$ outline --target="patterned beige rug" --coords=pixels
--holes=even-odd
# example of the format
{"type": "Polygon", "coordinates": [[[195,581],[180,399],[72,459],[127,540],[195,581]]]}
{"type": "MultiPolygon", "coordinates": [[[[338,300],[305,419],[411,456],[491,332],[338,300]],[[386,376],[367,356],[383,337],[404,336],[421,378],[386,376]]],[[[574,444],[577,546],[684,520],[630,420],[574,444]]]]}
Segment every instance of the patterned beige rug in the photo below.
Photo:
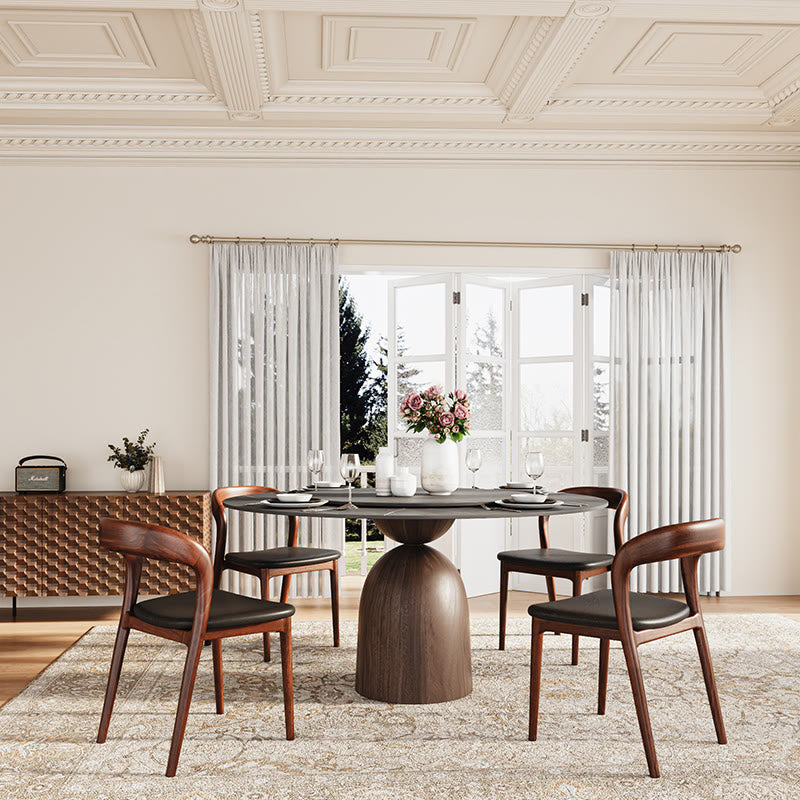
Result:
{"type": "Polygon", "coordinates": [[[263,665],[256,636],[224,642],[227,713],[215,715],[209,653],[204,653],[176,779],[163,778],[184,652],[182,646],[133,633],[107,744],[94,744],[114,632],[112,627],[96,627],[0,711],[0,797],[16,800],[157,800],[368,798],[372,800],[437,799],[668,800],[674,798],[728,800],[800,799],[800,624],[777,615],[709,616],[707,623],[730,745],[717,746],[691,634],[644,646],[641,650],[662,779],[649,779],[620,648],[612,645],[607,716],[595,715],[596,643],[585,640],[579,667],[568,666],[568,637],[546,637],[539,742],[526,741],[529,653],[527,620],[513,621],[507,651],[496,651],[496,621],[473,622],[474,693],[466,699],[434,706],[393,706],[366,700],[354,692],[355,624],[345,625],[341,649],[330,648],[327,624],[295,623],[296,741],[284,741],[278,664],[263,665]]]}

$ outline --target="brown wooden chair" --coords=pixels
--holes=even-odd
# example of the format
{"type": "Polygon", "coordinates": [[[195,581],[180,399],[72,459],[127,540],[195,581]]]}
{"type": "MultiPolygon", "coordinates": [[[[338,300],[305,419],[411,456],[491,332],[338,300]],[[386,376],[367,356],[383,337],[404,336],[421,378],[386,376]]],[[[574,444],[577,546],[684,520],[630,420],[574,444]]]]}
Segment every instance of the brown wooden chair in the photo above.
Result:
{"type": "MultiPolygon", "coordinates": [[[[339,607],[338,562],[342,553],[333,549],[298,547],[298,517],[288,517],[289,531],[287,546],[262,550],[226,553],[227,543],[227,522],[224,501],[231,497],[276,491],[270,487],[258,486],[232,486],[219,488],[212,494],[212,514],[216,523],[216,536],[214,563],[214,587],[219,588],[223,570],[229,569],[253,575],[259,578],[262,600],[270,600],[269,582],[273,578],[283,576],[279,601],[286,603],[288,598],[291,576],[298,573],[326,570],[330,572],[330,581],[334,646],[339,647],[339,607]]],[[[269,633],[265,633],[263,639],[263,661],[270,661],[270,650],[269,633]]]]}
{"type": "Polygon", "coordinates": [[[699,600],[697,576],[699,558],[703,554],[724,548],[724,523],[720,518],[665,526],[637,536],[621,546],[614,559],[611,571],[612,589],[530,606],[528,611],[532,618],[532,644],[529,739],[536,740],[537,734],[543,632],[550,631],[576,634],[600,638],[598,714],[605,714],[610,639],[621,641],[631,684],[638,720],[651,778],[660,777],[637,648],[640,644],[692,629],[695,638],[718,742],[723,745],[727,742],[699,600]],[[630,573],[635,566],[679,558],[685,594],[685,602],[650,594],[630,592],[630,573]]]}
{"type": "MultiPolygon", "coordinates": [[[[559,549],[549,547],[549,516],[541,516],[539,520],[539,530],[540,548],[499,552],[497,557],[501,564],[500,581],[499,649],[504,651],[505,645],[509,573],[518,572],[545,576],[550,601],[556,600],[554,577],[566,578],[572,582],[572,596],[581,595],[583,581],[592,576],[609,571],[614,558],[613,554],[601,553],[590,553],[559,549]]],[[[624,528],[628,513],[628,494],[622,489],[590,486],[565,488],[562,492],[596,497],[606,500],[609,510],[615,511],[613,522],[613,533],[616,552],[624,541],[624,528]]],[[[574,636],[572,642],[572,665],[578,664],[579,636],[574,636]]]]}
{"type": "Polygon", "coordinates": [[[286,739],[294,739],[294,725],[291,634],[291,618],[295,610],[293,606],[241,596],[213,588],[213,567],[210,557],[202,545],[182,533],[152,524],[103,519],[100,523],[100,544],[102,548],[123,554],[126,568],[123,604],[115,642],[97,741],[105,743],[130,630],[134,629],[186,644],[188,648],[181,685],[166,773],[167,777],[175,776],[200,656],[205,641],[211,641],[216,707],[216,713],[224,712],[221,646],[221,638],[276,630],[280,634],[286,739]],[[136,602],[145,558],[188,565],[196,575],[196,590],[136,602]]]}

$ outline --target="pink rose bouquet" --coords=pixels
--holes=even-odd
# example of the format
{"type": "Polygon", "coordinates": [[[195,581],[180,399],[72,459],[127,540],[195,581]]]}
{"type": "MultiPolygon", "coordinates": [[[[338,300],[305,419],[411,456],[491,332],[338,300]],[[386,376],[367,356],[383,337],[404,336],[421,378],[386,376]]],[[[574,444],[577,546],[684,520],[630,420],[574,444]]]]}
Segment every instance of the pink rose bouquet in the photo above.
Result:
{"type": "Polygon", "coordinates": [[[469,400],[465,392],[457,389],[446,396],[442,387],[433,385],[421,392],[411,392],[401,401],[400,410],[409,431],[421,432],[427,429],[440,443],[449,438],[457,442],[469,434],[469,423],[471,415],[469,400]]]}

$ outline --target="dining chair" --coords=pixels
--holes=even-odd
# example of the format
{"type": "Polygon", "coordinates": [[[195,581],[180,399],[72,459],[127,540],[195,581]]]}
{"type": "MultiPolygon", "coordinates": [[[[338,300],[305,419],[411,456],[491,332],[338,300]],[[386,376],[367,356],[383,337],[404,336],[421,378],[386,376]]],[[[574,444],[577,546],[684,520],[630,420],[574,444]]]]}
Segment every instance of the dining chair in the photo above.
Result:
{"type": "MultiPolygon", "coordinates": [[[[256,576],[260,582],[262,600],[270,600],[270,579],[283,576],[279,601],[287,603],[292,574],[329,570],[330,580],[334,647],[339,647],[339,596],[338,561],[341,557],[341,552],[333,549],[298,547],[298,519],[293,516],[287,517],[289,529],[287,546],[251,551],[226,552],[227,544],[227,517],[224,501],[231,497],[276,491],[270,487],[260,486],[230,486],[218,488],[212,494],[212,512],[216,525],[216,537],[214,561],[214,587],[219,588],[223,571],[229,569],[256,576]]],[[[270,648],[269,633],[265,632],[263,639],[263,657],[265,662],[270,661],[270,648]]]]}
{"type": "MultiPolygon", "coordinates": [[[[501,565],[500,579],[499,650],[505,650],[505,644],[509,575],[512,571],[545,576],[549,600],[556,600],[554,577],[565,578],[572,582],[572,596],[581,596],[583,581],[592,576],[608,572],[613,561],[613,554],[603,553],[591,553],[553,548],[549,547],[549,516],[541,516],[539,520],[539,532],[540,548],[498,552],[497,557],[501,565]]],[[[561,492],[596,497],[605,500],[610,511],[614,511],[612,528],[616,553],[624,540],[624,528],[628,513],[628,495],[624,490],[607,487],[583,486],[566,488],[561,492]]],[[[572,640],[572,665],[578,664],[579,636],[574,636],[572,640]]]]}
{"type": "Polygon", "coordinates": [[[532,618],[532,643],[529,722],[529,740],[537,740],[543,634],[547,631],[577,634],[599,638],[598,714],[605,714],[610,640],[621,641],[627,667],[650,776],[660,777],[638,652],[641,644],[692,629],[695,638],[718,743],[727,743],[698,593],[698,563],[702,554],[722,550],[725,541],[724,524],[719,518],[664,526],[635,537],[620,547],[613,561],[611,572],[611,590],[596,591],[580,596],[531,605],[528,611],[532,618]],[[656,595],[630,592],[630,573],[636,566],[679,558],[686,602],[656,595]]]}
{"type": "Polygon", "coordinates": [[[167,778],[175,775],[182,745],[199,659],[205,642],[210,642],[212,654],[216,713],[224,713],[221,639],[233,636],[274,631],[280,633],[283,697],[286,739],[294,740],[291,622],[295,609],[290,605],[237,595],[213,587],[213,567],[210,557],[202,545],[184,534],[158,525],[109,519],[101,519],[99,544],[104,549],[122,554],[125,562],[125,579],[122,609],[114,646],[97,741],[102,744],[106,739],[130,631],[137,630],[186,644],[187,650],[166,773],[167,778]],[[155,560],[187,565],[195,573],[195,590],[137,601],[144,560],[155,560]]]}

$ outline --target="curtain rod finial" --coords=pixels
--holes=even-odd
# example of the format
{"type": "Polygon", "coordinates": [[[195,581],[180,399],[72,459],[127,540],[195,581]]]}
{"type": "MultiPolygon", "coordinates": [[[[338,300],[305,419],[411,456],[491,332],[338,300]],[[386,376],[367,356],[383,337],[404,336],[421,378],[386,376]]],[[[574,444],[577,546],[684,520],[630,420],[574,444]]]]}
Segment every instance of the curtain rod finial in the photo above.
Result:
{"type": "Polygon", "coordinates": [[[194,234],[189,237],[189,241],[194,244],[200,243],[202,241],[202,237],[196,234],[194,234]]]}
{"type": "Polygon", "coordinates": [[[743,247],[739,244],[735,244],[730,248],[732,253],[737,254],[741,252],[743,247]]]}

